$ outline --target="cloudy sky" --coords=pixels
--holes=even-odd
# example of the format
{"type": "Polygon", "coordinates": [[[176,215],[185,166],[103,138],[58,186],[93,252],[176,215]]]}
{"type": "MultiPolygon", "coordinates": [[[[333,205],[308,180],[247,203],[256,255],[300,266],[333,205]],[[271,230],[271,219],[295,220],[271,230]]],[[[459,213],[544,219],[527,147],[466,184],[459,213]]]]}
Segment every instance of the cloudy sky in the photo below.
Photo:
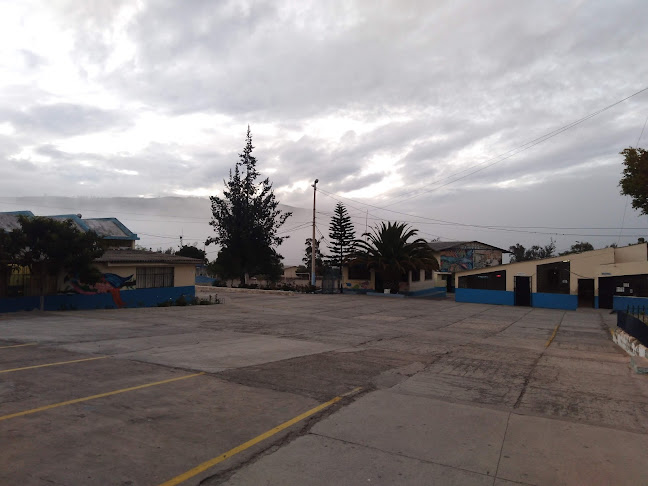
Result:
{"type": "MultiPolygon", "coordinates": [[[[475,239],[506,247],[517,242],[546,244],[552,236],[561,250],[578,240],[601,246],[619,241],[622,245],[648,235],[648,220],[632,209],[618,191],[623,148],[636,145],[648,113],[648,90],[614,104],[648,87],[648,2],[642,1],[357,1],[122,1],[0,1],[0,210],[16,210],[11,198],[22,196],[125,197],[198,196],[218,194],[244,143],[246,127],[250,124],[261,172],[271,178],[281,203],[307,209],[312,203],[312,180],[320,179],[318,204],[324,232],[335,200],[344,201],[361,230],[383,219],[410,221],[426,238],[475,239]]],[[[638,146],[648,146],[648,127],[638,146]]]]}

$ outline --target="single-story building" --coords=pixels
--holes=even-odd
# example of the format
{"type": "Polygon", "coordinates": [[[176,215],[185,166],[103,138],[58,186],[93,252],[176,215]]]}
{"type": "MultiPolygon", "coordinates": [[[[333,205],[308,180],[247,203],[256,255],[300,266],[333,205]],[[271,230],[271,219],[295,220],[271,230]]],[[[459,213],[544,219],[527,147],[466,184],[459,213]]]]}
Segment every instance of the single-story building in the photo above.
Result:
{"type": "MultiPolygon", "coordinates": [[[[45,294],[41,300],[41,286],[36,277],[31,275],[28,268],[12,265],[6,275],[0,276],[0,312],[37,309],[42,307],[46,310],[112,308],[153,306],[182,298],[189,300],[195,296],[195,268],[200,261],[192,258],[134,249],[134,244],[139,238],[115,218],[95,218],[85,219],[78,215],[57,215],[46,217],[59,220],[72,220],[80,231],[95,231],[105,243],[106,251],[93,263],[103,276],[96,284],[88,284],[78,280],[77,276],[64,274],[49,279],[43,286],[45,294]]],[[[0,231],[9,231],[19,227],[18,219],[20,215],[34,217],[33,213],[26,211],[0,213],[0,231]]]]}
{"type": "Polygon", "coordinates": [[[648,244],[642,243],[620,248],[608,248],[538,260],[513,263],[491,267],[486,271],[479,269],[458,272],[455,277],[456,292],[455,299],[460,302],[467,302],[569,309],[588,307],[625,310],[627,306],[648,306],[648,244]]]}
{"type": "MultiPolygon", "coordinates": [[[[400,285],[400,292],[415,296],[432,295],[441,296],[454,291],[454,276],[456,272],[487,267],[502,264],[502,254],[508,251],[477,241],[450,241],[446,242],[428,242],[439,264],[439,271],[430,271],[421,269],[416,271],[409,271],[407,276],[403,275],[400,285]]],[[[380,273],[360,265],[345,265],[342,270],[343,289],[360,292],[369,291],[384,292],[384,286],[380,273]]]]}

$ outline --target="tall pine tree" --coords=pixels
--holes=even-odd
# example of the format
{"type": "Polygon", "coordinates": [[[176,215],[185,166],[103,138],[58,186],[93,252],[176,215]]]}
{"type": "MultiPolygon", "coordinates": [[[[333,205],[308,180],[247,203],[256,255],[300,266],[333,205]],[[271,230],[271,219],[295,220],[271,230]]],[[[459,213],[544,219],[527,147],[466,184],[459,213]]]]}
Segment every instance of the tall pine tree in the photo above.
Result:
{"type": "Polygon", "coordinates": [[[334,266],[342,267],[348,257],[354,250],[355,230],[350,218],[344,205],[338,202],[334,211],[334,216],[332,216],[329,228],[329,238],[330,240],[329,249],[331,253],[331,265],[334,266]]]}
{"type": "Polygon", "coordinates": [[[252,154],[253,149],[251,133],[248,125],[245,147],[234,169],[225,185],[222,198],[217,196],[210,197],[212,212],[212,219],[210,223],[216,234],[206,240],[206,245],[213,243],[220,245],[221,249],[217,258],[226,277],[239,277],[242,283],[247,283],[248,275],[263,274],[276,274],[282,256],[277,253],[275,247],[281,244],[288,236],[278,237],[278,230],[293,213],[280,211],[268,177],[258,183],[259,172],[256,167],[257,160],[252,154]]]}

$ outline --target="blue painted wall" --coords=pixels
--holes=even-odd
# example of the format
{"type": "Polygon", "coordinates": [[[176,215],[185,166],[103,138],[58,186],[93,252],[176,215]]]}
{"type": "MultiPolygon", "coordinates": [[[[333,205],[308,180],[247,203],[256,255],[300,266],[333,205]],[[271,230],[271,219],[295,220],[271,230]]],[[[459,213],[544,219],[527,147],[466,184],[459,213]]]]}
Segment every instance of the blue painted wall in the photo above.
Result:
{"type": "Polygon", "coordinates": [[[212,286],[216,279],[214,278],[209,277],[205,276],[196,276],[195,279],[195,284],[198,285],[212,286]]]}
{"type": "Polygon", "coordinates": [[[613,296],[613,309],[615,310],[626,311],[628,307],[633,308],[633,307],[646,308],[646,312],[648,313],[648,298],[642,297],[613,296]]]}
{"type": "Polygon", "coordinates": [[[466,302],[503,305],[514,305],[514,292],[510,291],[484,290],[476,289],[455,288],[455,301],[460,302],[466,302]]]}
{"type": "Polygon", "coordinates": [[[594,308],[598,309],[599,307],[599,298],[600,297],[596,296],[594,298],[594,308]]]}
{"type": "Polygon", "coordinates": [[[409,296],[413,296],[417,297],[426,296],[445,297],[447,292],[447,287],[434,287],[432,288],[424,289],[416,291],[408,292],[407,295],[409,296]]]}
{"type": "MultiPolygon", "coordinates": [[[[174,301],[183,295],[188,301],[195,296],[195,286],[186,286],[184,287],[175,287],[144,289],[127,290],[120,292],[121,299],[128,308],[141,307],[153,307],[170,300],[174,301]]],[[[110,293],[103,293],[94,295],[68,294],[45,296],[44,307],[46,311],[69,310],[103,309],[108,308],[112,309],[117,307],[110,293]]],[[[20,298],[6,298],[0,299],[0,312],[10,312],[36,310],[40,308],[40,297],[24,297],[20,298]]]]}
{"type": "Polygon", "coordinates": [[[578,306],[578,295],[543,293],[532,293],[531,302],[532,307],[549,308],[555,309],[576,310],[578,306]]]}

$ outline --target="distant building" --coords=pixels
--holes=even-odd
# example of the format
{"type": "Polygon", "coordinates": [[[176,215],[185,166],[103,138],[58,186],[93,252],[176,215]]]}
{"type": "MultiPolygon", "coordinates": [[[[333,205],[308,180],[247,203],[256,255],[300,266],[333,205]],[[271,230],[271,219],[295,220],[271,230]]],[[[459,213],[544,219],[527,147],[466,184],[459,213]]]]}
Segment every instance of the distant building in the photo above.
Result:
{"type": "MultiPolygon", "coordinates": [[[[95,261],[95,265],[102,275],[101,280],[93,285],[79,280],[78,276],[63,274],[48,279],[43,287],[45,295],[44,308],[49,311],[68,308],[83,309],[152,306],[165,302],[174,301],[183,296],[188,299],[195,297],[195,281],[196,265],[201,264],[201,260],[179,256],[134,249],[135,243],[139,238],[116,218],[83,218],[79,215],[54,215],[45,217],[57,220],[71,220],[80,231],[94,231],[101,237],[106,249],[103,255],[95,261]]],[[[27,268],[10,265],[7,272],[0,274],[0,312],[35,309],[40,308],[41,285],[27,268]]],[[[10,231],[20,227],[18,216],[35,217],[31,211],[0,213],[0,231],[10,231]]]]}
{"type": "MultiPolygon", "coordinates": [[[[501,265],[503,253],[508,252],[500,248],[477,241],[450,241],[448,242],[432,242],[428,243],[433,250],[440,267],[439,271],[432,271],[422,269],[408,272],[400,284],[400,292],[412,295],[443,295],[447,292],[454,292],[454,276],[455,272],[482,268],[495,265],[501,265]]],[[[344,289],[355,291],[371,291],[384,292],[384,283],[380,274],[361,265],[345,265],[342,270],[344,289]]]]}
{"type": "MultiPolygon", "coordinates": [[[[103,239],[107,248],[129,248],[134,249],[136,241],[140,238],[133,233],[116,218],[82,218],[82,214],[65,214],[63,215],[50,215],[44,217],[60,221],[71,220],[78,229],[83,232],[93,231],[103,239]]],[[[19,216],[36,217],[31,211],[17,211],[13,212],[4,212],[0,213],[0,230],[9,231],[20,227],[19,220],[19,216]]]]}

